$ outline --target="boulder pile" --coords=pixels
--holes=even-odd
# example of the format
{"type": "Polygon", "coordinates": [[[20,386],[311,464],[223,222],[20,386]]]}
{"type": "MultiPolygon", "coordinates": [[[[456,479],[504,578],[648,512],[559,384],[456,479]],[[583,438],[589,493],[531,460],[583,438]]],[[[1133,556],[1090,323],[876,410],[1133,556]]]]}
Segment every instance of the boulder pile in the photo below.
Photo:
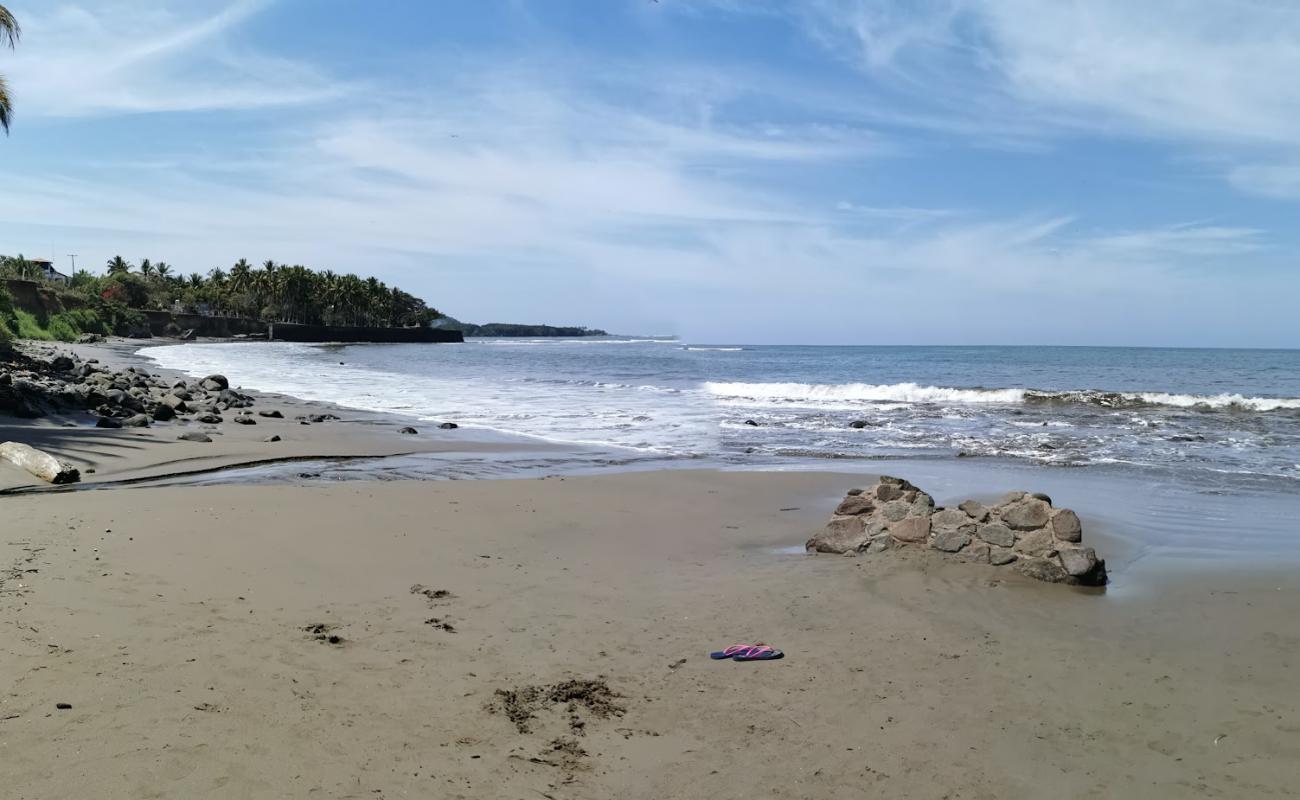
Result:
{"type": "Polygon", "coordinates": [[[876,486],[850,490],[823,531],[809,539],[805,548],[810,552],[870,555],[905,548],[928,549],[965,561],[1010,567],[1021,574],[1043,581],[1081,585],[1105,585],[1107,578],[1105,565],[1092,548],[1082,546],[1082,526],[1075,511],[1055,508],[1047,495],[1012,491],[991,507],[968,499],[955,508],[936,507],[931,496],[900,477],[881,476],[876,486]]]}
{"type": "Polygon", "coordinates": [[[152,375],[142,368],[132,367],[117,371],[106,368],[95,359],[82,359],[75,355],[58,355],[47,361],[20,353],[13,353],[0,363],[0,414],[31,418],[69,411],[89,411],[97,417],[96,425],[108,428],[147,427],[154,422],[196,418],[200,421],[221,421],[219,414],[231,409],[245,409],[254,405],[254,399],[231,388],[226,378],[220,375],[211,375],[201,380],[168,382],[152,375]]]}

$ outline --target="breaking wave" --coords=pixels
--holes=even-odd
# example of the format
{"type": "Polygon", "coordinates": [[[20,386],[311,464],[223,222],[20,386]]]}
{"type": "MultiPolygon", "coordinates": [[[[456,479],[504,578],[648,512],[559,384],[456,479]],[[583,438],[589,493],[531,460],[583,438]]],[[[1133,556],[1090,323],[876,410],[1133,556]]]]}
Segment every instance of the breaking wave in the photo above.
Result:
{"type": "Polygon", "coordinates": [[[1095,390],[1058,391],[1006,388],[953,388],[921,385],[916,383],[874,384],[857,383],[837,384],[710,382],[703,384],[704,390],[717,399],[763,405],[810,405],[859,403],[964,404],[1084,404],[1110,408],[1132,408],[1159,406],[1206,410],[1273,411],[1284,410],[1300,410],[1300,398],[1247,397],[1239,394],[1193,395],[1156,392],[1110,392],[1095,390]]]}

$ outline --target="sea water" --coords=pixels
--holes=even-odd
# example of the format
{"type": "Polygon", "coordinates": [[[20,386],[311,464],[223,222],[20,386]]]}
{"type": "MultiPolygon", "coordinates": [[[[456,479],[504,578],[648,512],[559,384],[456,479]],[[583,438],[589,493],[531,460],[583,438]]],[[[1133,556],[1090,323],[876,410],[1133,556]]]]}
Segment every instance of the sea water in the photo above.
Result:
{"type": "Polygon", "coordinates": [[[1120,469],[1221,485],[1300,490],[1300,351],[1057,347],[846,347],[695,345],[675,341],[606,337],[582,339],[472,339],[462,345],[318,345],[254,342],[151,347],[142,352],[162,365],[197,375],[223,371],[243,386],[365,409],[613,451],[631,458],[802,465],[830,460],[996,458],[1049,466],[1120,469]]]}

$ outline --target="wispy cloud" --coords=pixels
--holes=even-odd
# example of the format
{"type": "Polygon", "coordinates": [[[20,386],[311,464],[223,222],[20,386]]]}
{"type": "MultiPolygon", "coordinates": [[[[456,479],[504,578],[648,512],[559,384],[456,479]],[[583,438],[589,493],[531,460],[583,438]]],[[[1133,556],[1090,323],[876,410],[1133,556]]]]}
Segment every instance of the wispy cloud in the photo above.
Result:
{"type": "Polygon", "coordinates": [[[1212,153],[1228,166],[1227,178],[1240,189],[1282,198],[1297,195],[1293,166],[1300,157],[1300,66],[1300,5],[1281,3],[1200,2],[1101,0],[1086,3],[1025,0],[941,0],[905,5],[884,0],[810,0],[784,10],[815,41],[859,67],[874,91],[891,99],[875,117],[889,123],[983,138],[990,143],[1020,145],[1082,134],[1143,138],[1174,142],[1191,152],[1212,153]]]}
{"type": "Polygon", "coordinates": [[[238,45],[232,34],[270,4],[271,0],[239,0],[204,16],[195,12],[195,4],[171,2],[145,3],[120,0],[111,3],[28,6],[14,4],[12,9],[23,23],[24,41],[5,68],[11,78],[20,115],[70,117],[131,113],[263,108],[314,103],[338,97],[347,88],[310,65],[257,52],[238,45]]]}

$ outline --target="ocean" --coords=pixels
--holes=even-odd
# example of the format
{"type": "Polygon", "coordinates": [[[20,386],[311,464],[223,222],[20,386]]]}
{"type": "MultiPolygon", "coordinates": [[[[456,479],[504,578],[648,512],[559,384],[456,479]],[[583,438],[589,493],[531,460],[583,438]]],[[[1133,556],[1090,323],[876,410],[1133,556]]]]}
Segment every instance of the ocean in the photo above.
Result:
{"type": "Polygon", "coordinates": [[[1059,347],[853,347],[694,345],[671,340],[606,337],[585,339],[473,339],[462,345],[314,345],[254,342],[149,347],[141,352],[161,365],[195,374],[225,372],[246,388],[277,392],[368,410],[593,448],[629,463],[641,459],[800,467],[853,460],[993,459],[1052,467],[1112,471],[1230,487],[1300,491],[1300,351],[1059,347]]]}

